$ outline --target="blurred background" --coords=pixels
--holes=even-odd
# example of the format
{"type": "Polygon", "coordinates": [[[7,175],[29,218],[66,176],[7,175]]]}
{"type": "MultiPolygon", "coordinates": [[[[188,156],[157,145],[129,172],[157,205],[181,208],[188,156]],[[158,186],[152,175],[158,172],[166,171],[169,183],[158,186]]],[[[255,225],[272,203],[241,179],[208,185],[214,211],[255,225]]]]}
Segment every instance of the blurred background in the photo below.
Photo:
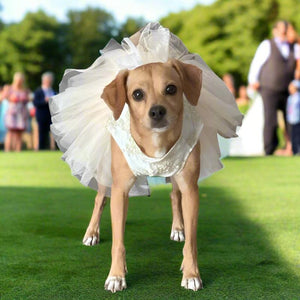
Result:
{"type": "MultiPolygon", "coordinates": [[[[44,72],[52,72],[50,81],[53,81],[53,93],[58,93],[58,85],[66,68],[80,69],[89,67],[99,55],[99,50],[105,47],[108,41],[113,38],[120,42],[123,38],[131,35],[147,23],[158,21],[180,38],[191,52],[200,54],[204,60],[224,81],[235,97],[242,113],[246,113],[249,107],[249,99],[246,91],[248,74],[251,61],[259,44],[265,39],[272,37],[272,27],[277,20],[284,19],[289,21],[295,29],[300,28],[299,12],[300,8],[300,0],[251,0],[247,1],[233,0],[176,0],[172,1],[164,0],[146,1],[130,0],[126,1],[92,0],[50,1],[32,0],[24,1],[12,0],[8,1],[0,0],[0,94],[2,88],[2,95],[0,101],[0,148],[10,151],[4,144],[6,135],[10,139],[6,134],[5,118],[8,108],[8,101],[1,101],[9,98],[4,86],[13,83],[15,86],[14,74],[21,73],[20,86],[25,93],[23,102],[27,104],[26,112],[28,116],[24,119],[26,123],[26,129],[22,137],[22,149],[55,149],[55,144],[53,139],[45,146],[39,147],[40,131],[49,131],[50,117],[49,112],[40,115],[48,122],[47,127],[37,123],[39,105],[33,93],[41,86],[41,77],[44,72]]],[[[286,144],[283,116],[279,116],[279,148],[284,148],[286,144]]],[[[11,140],[21,140],[20,136],[12,136],[11,140]]],[[[18,151],[19,146],[11,148],[18,151]]],[[[18,113],[22,114],[21,108],[18,113]]]]}
{"type": "Polygon", "coordinates": [[[236,85],[246,84],[250,63],[257,47],[262,40],[271,36],[271,27],[277,19],[287,19],[299,29],[300,25],[299,11],[300,5],[299,0],[254,0],[244,1],[234,0],[228,1],[220,0],[216,1],[210,0],[136,1],[39,1],[35,0],[21,1],[14,0],[6,1],[1,0],[0,5],[0,85],[11,82],[14,73],[20,71],[26,74],[28,88],[34,89],[39,86],[41,73],[48,70],[54,71],[56,89],[65,68],[86,68],[99,56],[99,52],[112,37],[121,42],[123,37],[130,36],[149,21],[158,21],[181,38],[190,51],[200,54],[207,64],[220,76],[229,73],[233,75],[236,85]]]}

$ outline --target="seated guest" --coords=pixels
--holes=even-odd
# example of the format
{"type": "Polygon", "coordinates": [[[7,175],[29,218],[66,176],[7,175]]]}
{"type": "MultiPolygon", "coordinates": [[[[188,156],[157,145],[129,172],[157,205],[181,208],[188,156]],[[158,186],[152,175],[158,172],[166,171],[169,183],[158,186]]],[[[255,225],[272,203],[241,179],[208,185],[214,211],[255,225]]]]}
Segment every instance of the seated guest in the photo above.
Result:
{"type": "Polygon", "coordinates": [[[47,72],[42,75],[42,82],[41,87],[36,90],[34,94],[34,105],[36,108],[36,119],[38,124],[39,132],[39,150],[49,149],[49,136],[51,120],[51,117],[48,104],[49,100],[55,93],[52,87],[54,77],[51,72],[47,72]]]}

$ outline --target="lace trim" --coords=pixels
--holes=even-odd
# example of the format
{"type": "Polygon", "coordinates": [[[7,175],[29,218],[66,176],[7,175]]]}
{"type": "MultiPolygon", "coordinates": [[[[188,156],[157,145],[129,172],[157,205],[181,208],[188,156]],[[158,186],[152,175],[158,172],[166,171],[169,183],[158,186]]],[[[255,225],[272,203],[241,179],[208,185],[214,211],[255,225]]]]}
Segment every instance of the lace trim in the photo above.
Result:
{"type": "Polygon", "coordinates": [[[154,176],[169,177],[181,171],[185,164],[187,158],[199,139],[200,134],[203,127],[203,124],[199,118],[193,106],[190,105],[187,100],[184,99],[184,111],[183,126],[181,136],[170,150],[163,156],[159,158],[153,158],[145,155],[137,145],[130,132],[130,114],[127,104],[126,104],[120,117],[116,122],[112,117],[107,124],[107,128],[114,138],[124,155],[133,173],[137,176],[145,175],[150,176],[154,176]]]}

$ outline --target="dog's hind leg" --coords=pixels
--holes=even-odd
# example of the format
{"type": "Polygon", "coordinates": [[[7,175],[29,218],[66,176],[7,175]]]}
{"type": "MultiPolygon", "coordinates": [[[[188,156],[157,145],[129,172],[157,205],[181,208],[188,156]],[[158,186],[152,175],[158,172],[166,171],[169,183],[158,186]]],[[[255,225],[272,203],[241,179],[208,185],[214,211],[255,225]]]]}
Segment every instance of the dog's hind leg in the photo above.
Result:
{"type": "Polygon", "coordinates": [[[87,246],[93,246],[99,243],[100,239],[100,221],[103,210],[106,203],[105,191],[105,187],[101,186],[99,186],[98,192],[95,198],[95,202],[93,211],[92,216],[90,222],[83,239],[83,244],[87,246]]]}
{"type": "Polygon", "coordinates": [[[171,203],[172,209],[173,219],[170,237],[170,239],[178,242],[182,242],[185,240],[184,233],[184,228],[182,212],[182,204],[181,200],[182,196],[178,186],[175,180],[171,179],[172,185],[172,191],[170,195],[171,199],[171,203]]]}

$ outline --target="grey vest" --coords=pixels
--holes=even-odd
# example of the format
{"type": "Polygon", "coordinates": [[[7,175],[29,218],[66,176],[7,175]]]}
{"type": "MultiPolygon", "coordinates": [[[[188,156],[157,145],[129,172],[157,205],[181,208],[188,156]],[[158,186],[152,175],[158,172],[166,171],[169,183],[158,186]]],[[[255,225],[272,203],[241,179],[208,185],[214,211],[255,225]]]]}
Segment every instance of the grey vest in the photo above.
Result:
{"type": "Polygon", "coordinates": [[[280,52],[273,39],[271,39],[270,42],[271,48],[271,52],[269,57],[262,67],[261,72],[260,70],[259,80],[261,88],[265,88],[271,90],[281,92],[287,91],[289,83],[294,79],[294,73],[296,65],[296,60],[294,54],[294,45],[290,45],[290,52],[288,57],[284,58],[280,52]]]}

